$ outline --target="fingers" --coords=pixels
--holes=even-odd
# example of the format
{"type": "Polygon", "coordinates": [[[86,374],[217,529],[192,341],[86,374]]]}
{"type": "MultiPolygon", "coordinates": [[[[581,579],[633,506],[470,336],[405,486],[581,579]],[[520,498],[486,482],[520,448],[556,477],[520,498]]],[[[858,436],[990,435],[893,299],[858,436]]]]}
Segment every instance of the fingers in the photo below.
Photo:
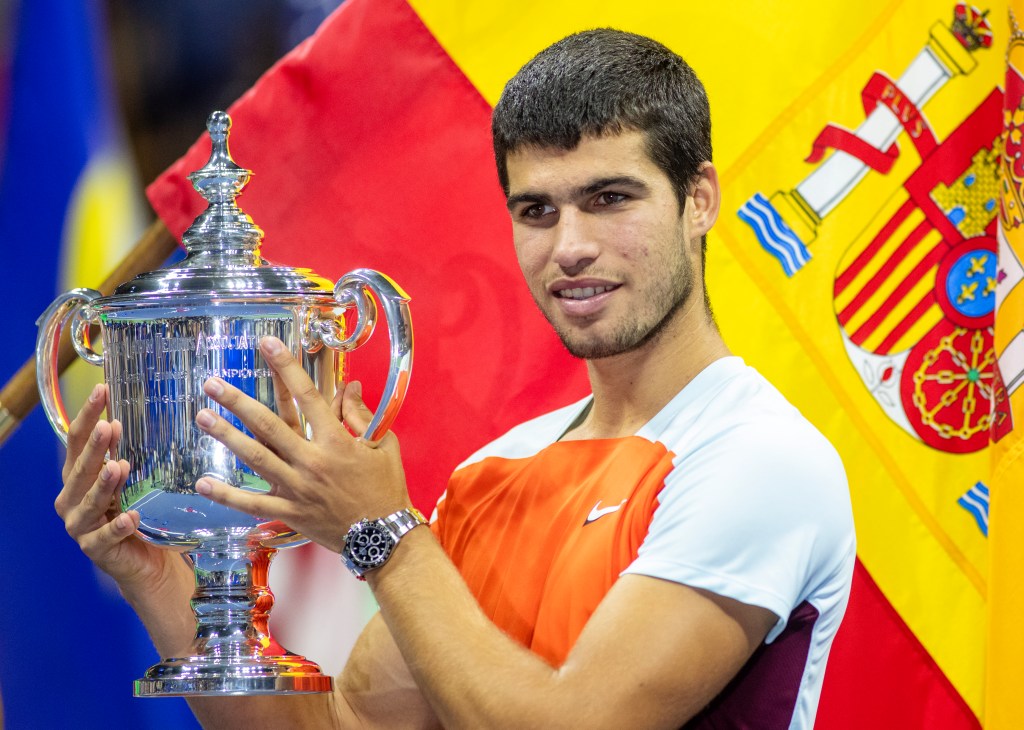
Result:
{"type": "Polygon", "coordinates": [[[123,430],[121,422],[118,420],[112,420],[111,422],[112,436],[108,451],[108,457],[112,459],[116,458],[116,449],[121,439],[123,430]]]}
{"type": "Polygon", "coordinates": [[[203,477],[196,482],[196,492],[207,497],[213,501],[251,515],[258,515],[264,518],[284,520],[289,506],[288,501],[279,497],[242,490],[210,477],[203,477]]]}
{"type": "Polygon", "coordinates": [[[139,526],[140,518],[137,512],[132,511],[118,515],[115,519],[102,525],[97,529],[80,537],[77,542],[84,554],[94,561],[100,561],[122,542],[133,535],[139,526]]]}
{"type": "Polygon", "coordinates": [[[272,379],[274,387],[274,391],[276,410],[279,416],[292,431],[302,436],[302,430],[298,413],[291,394],[283,380],[276,370],[272,370],[272,379]]]}
{"type": "Polygon", "coordinates": [[[363,437],[374,415],[365,404],[361,397],[362,388],[360,381],[352,381],[345,386],[342,392],[340,402],[340,415],[345,424],[358,436],[363,437]]]}
{"type": "Polygon", "coordinates": [[[335,419],[339,422],[343,420],[342,413],[342,403],[344,392],[347,389],[343,383],[342,387],[337,390],[331,402],[331,412],[335,419]]]}
{"type": "Polygon", "coordinates": [[[106,386],[101,384],[94,387],[82,408],[69,426],[67,452],[62,474],[63,479],[67,479],[70,472],[76,461],[89,441],[95,427],[106,405],[106,386]]]}
{"type": "Polygon", "coordinates": [[[69,535],[81,544],[82,540],[90,533],[105,525],[110,521],[108,515],[114,495],[127,480],[129,472],[127,461],[111,461],[105,464],[89,489],[78,499],[58,507],[58,511],[64,519],[66,529],[69,535]]]}
{"type": "Polygon", "coordinates": [[[211,379],[203,386],[207,393],[238,415],[250,430],[269,445],[261,443],[241,432],[222,417],[210,409],[203,409],[196,415],[196,423],[199,428],[223,444],[256,473],[271,482],[282,481],[291,476],[291,469],[271,448],[277,449],[279,453],[293,453],[288,444],[296,448],[306,442],[293,432],[268,409],[218,379],[211,379]],[[214,395],[210,390],[221,387],[221,395],[214,395]]]}
{"type": "Polygon", "coordinates": [[[95,424],[81,448],[77,458],[70,464],[65,464],[63,479],[63,486],[54,503],[55,508],[60,516],[65,519],[71,510],[80,502],[96,482],[106,454],[112,442],[113,428],[109,422],[101,421],[95,424]]]}
{"type": "MultiPolygon", "coordinates": [[[[267,407],[220,378],[215,377],[207,380],[203,385],[204,392],[216,402],[237,416],[258,439],[273,446],[276,451],[285,448],[305,439],[267,407]]],[[[210,411],[214,416],[218,415],[210,411]]]]}
{"type": "Polygon", "coordinates": [[[336,420],[319,390],[303,369],[296,361],[278,338],[267,336],[260,341],[260,349],[264,357],[287,387],[299,409],[304,415],[307,421],[313,426],[314,434],[318,428],[327,428],[331,422],[336,420]]]}
{"type": "Polygon", "coordinates": [[[111,517],[113,497],[127,481],[130,470],[128,462],[114,460],[114,454],[122,434],[121,424],[117,421],[108,422],[99,420],[109,396],[105,385],[97,385],[69,428],[68,451],[63,471],[64,486],[54,502],[55,509],[64,521],[67,532],[91,559],[102,561],[109,551],[135,532],[139,523],[139,516],[136,512],[111,517]],[[110,460],[103,463],[109,453],[110,460]]]}

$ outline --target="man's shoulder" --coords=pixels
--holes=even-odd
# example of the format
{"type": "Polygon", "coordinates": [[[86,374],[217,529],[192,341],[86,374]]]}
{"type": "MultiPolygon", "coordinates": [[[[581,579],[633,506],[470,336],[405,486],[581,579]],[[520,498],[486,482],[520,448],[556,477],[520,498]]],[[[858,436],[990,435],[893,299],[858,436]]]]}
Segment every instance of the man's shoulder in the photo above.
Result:
{"type": "Polygon", "coordinates": [[[458,466],[459,470],[490,457],[497,457],[509,459],[527,458],[535,455],[561,437],[591,400],[591,395],[579,401],[518,424],[474,453],[458,466]]]}
{"type": "Polygon", "coordinates": [[[729,357],[714,362],[694,379],[653,419],[637,434],[663,443],[680,458],[711,447],[755,449],[759,446],[768,451],[792,456],[799,452],[823,452],[835,457],[835,449],[822,433],[768,380],[738,357],[729,357]]]}
{"type": "Polygon", "coordinates": [[[674,468],[661,497],[663,501],[680,500],[685,506],[699,499],[713,506],[706,511],[738,512],[741,507],[752,508],[755,517],[771,514],[773,520],[781,524],[789,520],[821,521],[841,532],[853,532],[848,482],[841,458],[833,444],[764,377],[735,357],[731,362],[719,362],[716,377],[706,379],[698,395],[685,406],[663,416],[658,433],[648,434],[648,438],[661,441],[673,455],[674,468]]]}

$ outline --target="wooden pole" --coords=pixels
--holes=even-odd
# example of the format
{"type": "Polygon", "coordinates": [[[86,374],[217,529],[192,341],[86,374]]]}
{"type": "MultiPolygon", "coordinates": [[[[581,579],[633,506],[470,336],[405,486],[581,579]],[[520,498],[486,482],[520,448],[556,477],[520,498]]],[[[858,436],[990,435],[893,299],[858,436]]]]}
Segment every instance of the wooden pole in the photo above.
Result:
{"type": "MultiPolygon", "coordinates": [[[[159,218],[148,228],[135,246],[98,288],[103,295],[110,295],[117,286],[142,273],[160,268],[172,254],[177,246],[177,242],[159,218]]],[[[0,393],[0,446],[39,402],[39,395],[36,380],[34,355],[32,356],[4,386],[0,393]]],[[[69,338],[65,336],[61,340],[58,349],[58,369],[62,374],[77,357],[69,338]]]]}

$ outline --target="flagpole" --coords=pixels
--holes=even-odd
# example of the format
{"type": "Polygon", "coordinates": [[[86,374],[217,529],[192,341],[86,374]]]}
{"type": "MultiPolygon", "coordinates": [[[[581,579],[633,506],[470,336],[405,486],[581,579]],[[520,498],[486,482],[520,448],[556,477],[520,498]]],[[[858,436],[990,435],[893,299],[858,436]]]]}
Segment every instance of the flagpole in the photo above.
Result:
{"type": "MultiPolygon", "coordinates": [[[[118,285],[133,278],[141,273],[159,268],[173,253],[178,243],[160,219],[151,224],[128,254],[98,288],[103,295],[110,295],[118,285]]],[[[36,380],[36,366],[34,357],[30,357],[12,378],[0,389],[0,447],[40,400],[36,380]]],[[[69,338],[64,336],[58,346],[58,372],[62,373],[77,357],[69,338]]]]}

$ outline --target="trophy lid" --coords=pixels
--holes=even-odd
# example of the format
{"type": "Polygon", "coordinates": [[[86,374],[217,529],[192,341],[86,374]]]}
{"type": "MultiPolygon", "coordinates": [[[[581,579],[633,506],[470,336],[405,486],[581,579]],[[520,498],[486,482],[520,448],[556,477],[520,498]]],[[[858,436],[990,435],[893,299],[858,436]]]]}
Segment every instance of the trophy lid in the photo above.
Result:
{"type": "Polygon", "coordinates": [[[260,255],[263,232],[235,203],[253,173],[235,163],[228,150],[228,136],[232,121],[226,112],[216,111],[208,117],[207,126],[211,140],[211,155],[206,165],[188,176],[195,188],[210,204],[183,234],[182,241],[187,251],[186,257],[178,263],[143,274],[117,287],[113,295],[96,300],[92,305],[97,309],[175,304],[188,305],[192,299],[206,303],[213,301],[255,301],[284,303],[304,300],[310,297],[332,296],[333,283],[312,273],[310,269],[269,265],[260,255]]]}

